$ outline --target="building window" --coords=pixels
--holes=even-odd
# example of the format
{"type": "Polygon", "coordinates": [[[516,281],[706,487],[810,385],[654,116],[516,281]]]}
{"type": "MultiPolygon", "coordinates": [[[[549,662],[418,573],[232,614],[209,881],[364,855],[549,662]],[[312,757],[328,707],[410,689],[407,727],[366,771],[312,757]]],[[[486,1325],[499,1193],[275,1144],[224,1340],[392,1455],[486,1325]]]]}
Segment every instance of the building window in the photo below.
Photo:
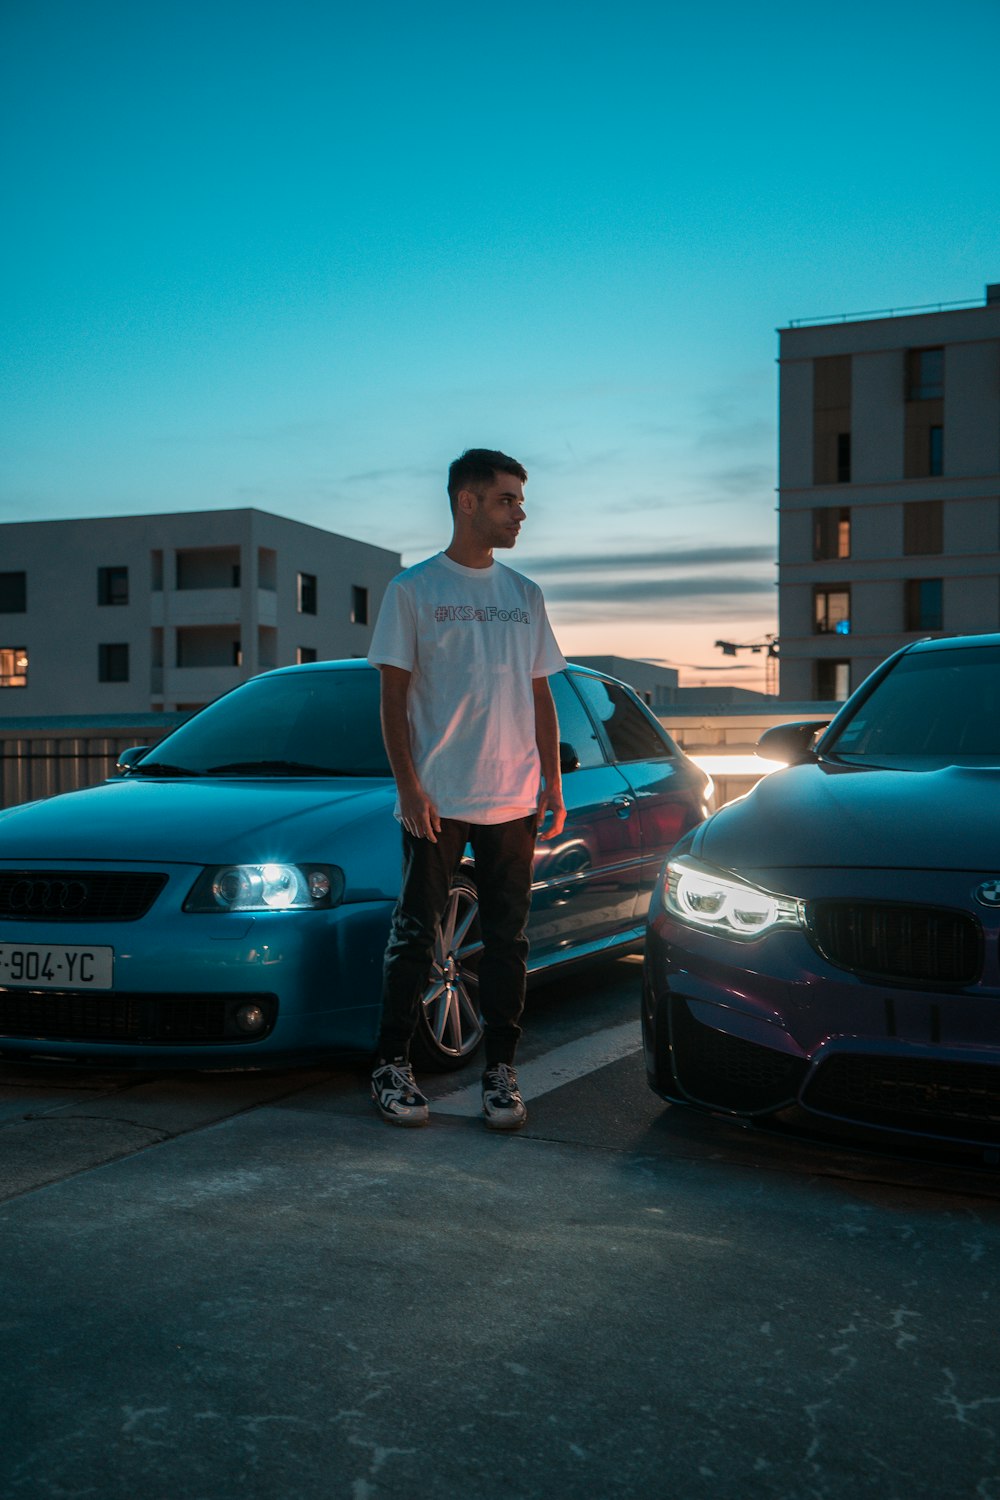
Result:
{"type": "Polygon", "coordinates": [[[297,603],[298,613],[315,615],[317,611],[317,576],[299,572],[298,577],[297,603]]]}
{"type": "Polygon", "coordinates": [[[234,640],[232,643],[232,664],[237,667],[242,666],[243,662],[242,644],[240,640],[234,640]]]}
{"type": "Polygon", "coordinates": [[[351,622],[356,624],[367,625],[369,621],[369,592],[366,587],[352,586],[352,597],[351,622]]]}
{"type": "Polygon", "coordinates": [[[908,631],[943,630],[943,584],[940,578],[905,580],[905,616],[904,629],[908,631]]]}
{"type": "Polygon", "coordinates": [[[26,613],[26,572],[21,572],[0,572],[0,613],[26,613]]]}
{"type": "Polygon", "coordinates": [[[944,395],[944,350],[942,346],[907,350],[907,376],[906,399],[910,401],[940,400],[944,395]]]}
{"type": "Polygon", "coordinates": [[[813,544],[813,560],[847,559],[851,554],[851,512],[849,507],[820,507],[813,510],[814,535],[813,544]]]}
{"type": "Polygon", "coordinates": [[[943,553],[943,502],[939,500],[904,502],[904,532],[903,547],[904,555],[939,555],[943,553]]]}
{"type": "Polygon", "coordinates": [[[28,660],[27,647],[0,647],[0,688],[18,688],[27,686],[28,660]]]}
{"type": "Polygon", "coordinates": [[[843,660],[824,660],[816,660],[815,667],[816,698],[822,701],[843,702],[850,696],[850,662],[843,660]]]}
{"type": "Polygon", "coordinates": [[[128,567],[98,567],[98,604],[102,606],[115,605],[127,605],[129,600],[128,567]]]}
{"type": "Polygon", "coordinates": [[[813,362],[813,483],[819,485],[850,481],[852,362],[850,354],[817,358],[813,362]]]}
{"type": "Polygon", "coordinates": [[[129,648],[128,643],[99,644],[98,678],[99,682],[129,682],[129,648]]]}
{"type": "Polygon", "coordinates": [[[903,478],[926,478],[941,473],[943,460],[944,398],[944,348],[909,349],[906,355],[906,368],[903,478]]]}
{"type": "Polygon", "coordinates": [[[301,664],[313,662],[317,661],[317,648],[300,646],[296,648],[296,663],[301,664]]]}
{"type": "Polygon", "coordinates": [[[824,634],[831,633],[846,635],[850,633],[850,588],[842,586],[834,588],[819,585],[814,591],[814,633],[824,634]]]}

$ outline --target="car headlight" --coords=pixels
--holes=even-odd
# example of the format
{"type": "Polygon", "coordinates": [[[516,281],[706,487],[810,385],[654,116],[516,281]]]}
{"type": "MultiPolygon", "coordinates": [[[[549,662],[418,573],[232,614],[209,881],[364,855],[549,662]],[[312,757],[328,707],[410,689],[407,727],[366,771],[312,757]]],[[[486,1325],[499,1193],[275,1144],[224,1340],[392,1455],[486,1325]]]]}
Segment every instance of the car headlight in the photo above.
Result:
{"type": "Polygon", "coordinates": [[[202,872],[184,904],[184,911],[204,913],[328,909],[338,904],[343,895],[345,880],[342,870],[332,865],[298,865],[267,863],[210,867],[202,872]]]}
{"type": "Polygon", "coordinates": [[[738,939],[751,939],[779,928],[803,926],[802,904],[794,898],[775,893],[717,870],[688,856],[679,856],[668,861],[662,900],[668,912],[692,926],[715,932],[721,936],[738,939]]]}

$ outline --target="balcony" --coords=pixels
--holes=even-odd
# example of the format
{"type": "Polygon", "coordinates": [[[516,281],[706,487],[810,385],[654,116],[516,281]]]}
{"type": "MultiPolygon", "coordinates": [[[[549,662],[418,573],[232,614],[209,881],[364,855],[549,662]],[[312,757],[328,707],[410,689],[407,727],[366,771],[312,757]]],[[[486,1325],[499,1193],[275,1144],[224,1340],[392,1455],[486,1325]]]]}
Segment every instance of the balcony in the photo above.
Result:
{"type": "MultiPolygon", "coordinates": [[[[151,625],[155,627],[166,626],[216,625],[237,626],[241,621],[244,595],[239,588],[177,589],[152,593],[151,598],[151,625]]],[[[256,621],[258,625],[274,626],[277,621],[277,595],[273,590],[259,589],[255,591],[256,621]]]]}

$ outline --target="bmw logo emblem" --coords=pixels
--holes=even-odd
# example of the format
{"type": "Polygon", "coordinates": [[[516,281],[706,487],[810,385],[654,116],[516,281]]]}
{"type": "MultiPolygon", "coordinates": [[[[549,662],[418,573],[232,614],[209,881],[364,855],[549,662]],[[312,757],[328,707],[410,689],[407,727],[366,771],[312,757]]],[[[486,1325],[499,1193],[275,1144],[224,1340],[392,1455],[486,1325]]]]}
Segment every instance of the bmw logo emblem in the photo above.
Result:
{"type": "Polygon", "coordinates": [[[993,879],[982,883],[975,889],[974,894],[976,900],[981,904],[987,907],[994,908],[1000,907],[1000,879],[993,879]]]}

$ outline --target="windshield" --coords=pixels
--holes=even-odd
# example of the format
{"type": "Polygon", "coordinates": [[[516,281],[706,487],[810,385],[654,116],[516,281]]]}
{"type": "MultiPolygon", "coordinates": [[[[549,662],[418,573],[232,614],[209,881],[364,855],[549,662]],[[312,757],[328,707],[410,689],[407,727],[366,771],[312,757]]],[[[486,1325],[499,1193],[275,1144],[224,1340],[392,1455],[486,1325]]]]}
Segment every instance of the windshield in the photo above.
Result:
{"type": "Polygon", "coordinates": [[[381,735],[379,712],[379,675],[374,669],[320,670],[253,679],[201,711],[158,744],[133,770],[133,775],[313,775],[390,776],[381,735]]]}
{"type": "Polygon", "coordinates": [[[822,753],[844,761],[905,769],[931,770],[945,765],[1000,766],[1000,648],[992,645],[912,652],[900,658],[831,741],[823,744],[822,753]]]}

